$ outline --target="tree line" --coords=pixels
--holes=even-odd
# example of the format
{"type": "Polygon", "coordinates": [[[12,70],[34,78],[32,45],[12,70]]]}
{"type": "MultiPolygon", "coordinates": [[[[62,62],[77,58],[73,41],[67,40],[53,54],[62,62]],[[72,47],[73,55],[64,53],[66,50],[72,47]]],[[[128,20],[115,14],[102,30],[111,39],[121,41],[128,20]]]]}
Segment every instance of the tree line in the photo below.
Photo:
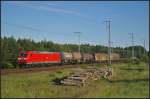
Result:
{"type": "MultiPolygon", "coordinates": [[[[23,38],[15,39],[13,36],[9,37],[4,36],[4,37],[1,38],[1,68],[14,68],[18,67],[17,61],[17,57],[20,50],[26,51],[27,50],[47,51],[51,51],[53,52],[57,51],[62,52],[74,52],[78,51],[78,45],[74,44],[60,44],[52,42],[53,41],[42,40],[38,42],[35,42],[35,41],[31,39],[23,38]]],[[[99,45],[81,44],[81,50],[79,50],[83,53],[106,53],[108,52],[108,48],[107,46],[99,45]]],[[[128,46],[130,47],[121,48],[123,47],[113,47],[111,48],[113,53],[117,53],[120,54],[121,58],[127,58],[131,57],[132,53],[132,46],[128,46]]],[[[146,54],[147,57],[148,53],[144,48],[145,47],[139,46],[134,46],[134,51],[135,57],[139,58],[140,59],[144,54],[143,54],[145,50],[145,56],[146,54]]]]}

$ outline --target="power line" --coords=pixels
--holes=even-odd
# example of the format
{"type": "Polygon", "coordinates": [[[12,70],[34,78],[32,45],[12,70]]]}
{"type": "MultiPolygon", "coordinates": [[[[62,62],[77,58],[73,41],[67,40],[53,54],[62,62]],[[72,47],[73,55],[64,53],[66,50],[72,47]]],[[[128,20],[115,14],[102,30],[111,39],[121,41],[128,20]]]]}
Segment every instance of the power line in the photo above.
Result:
{"type": "Polygon", "coordinates": [[[64,34],[66,33],[62,33],[50,32],[46,30],[43,30],[31,27],[17,24],[13,23],[9,23],[4,21],[2,21],[2,24],[10,25],[14,27],[16,27],[20,29],[24,29],[34,31],[40,33],[44,33],[42,32],[47,33],[53,34],[57,35],[55,34],[60,35],[66,37],[66,35],[71,36],[73,35],[68,35],[69,33],[64,34]]]}
{"type": "MultiPolygon", "coordinates": [[[[13,23],[2,21],[2,25],[3,24],[9,25],[20,29],[23,29],[36,32],[39,33],[47,33],[55,35],[59,35],[60,37],[60,35],[66,37],[66,35],[71,37],[74,36],[72,34],[68,33],[60,33],[56,32],[58,33],[54,32],[51,32],[44,30],[39,29],[28,26],[18,24],[14,23],[13,23]],[[68,35],[68,34],[69,34],[70,35],[68,35]]],[[[87,38],[85,38],[89,41],[91,39],[87,38]]],[[[94,42],[92,40],[89,42],[94,42]]],[[[86,37],[86,35],[82,36],[85,37],[86,37]]],[[[25,33],[24,32],[24,34],[25,34],[25,33]]]]}

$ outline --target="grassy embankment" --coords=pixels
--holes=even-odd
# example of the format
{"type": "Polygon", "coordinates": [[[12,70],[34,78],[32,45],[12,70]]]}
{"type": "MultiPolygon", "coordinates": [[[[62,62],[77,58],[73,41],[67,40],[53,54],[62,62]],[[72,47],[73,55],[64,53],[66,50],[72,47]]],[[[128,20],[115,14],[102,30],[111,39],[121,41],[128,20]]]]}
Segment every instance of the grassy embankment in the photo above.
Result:
{"type": "Polygon", "coordinates": [[[149,92],[148,87],[149,89],[149,85],[148,83],[149,79],[148,74],[149,76],[148,64],[147,64],[142,63],[138,65],[118,64],[113,64],[114,71],[114,75],[113,80],[110,81],[103,79],[96,81],[91,82],[88,86],[83,87],[69,86],[56,85],[53,80],[57,78],[60,78],[66,75],[71,71],[70,69],[66,69],[55,72],[46,72],[46,71],[34,73],[20,74],[5,75],[1,76],[1,97],[16,97],[14,98],[21,97],[64,97],[92,97],[141,97],[148,98],[149,96],[149,92]]]}

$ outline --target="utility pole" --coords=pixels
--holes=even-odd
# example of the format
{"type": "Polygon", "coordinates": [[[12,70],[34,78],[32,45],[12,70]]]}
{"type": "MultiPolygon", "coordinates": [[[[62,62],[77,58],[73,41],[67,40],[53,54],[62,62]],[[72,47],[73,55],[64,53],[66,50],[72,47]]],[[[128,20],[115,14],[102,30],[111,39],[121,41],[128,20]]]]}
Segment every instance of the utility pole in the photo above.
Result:
{"type": "Polygon", "coordinates": [[[107,20],[105,21],[107,26],[108,23],[108,35],[109,33],[108,42],[108,50],[109,60],[109,64],[111,67],[111,47],[110,34],[110,20],[107,20]]]}
{"type": "Polygon", "coordinates": [[[143,45],[144,46],[140,45],[142,46],[139,46],[139,55],[141,58],[144,53],[145,55],[145,39],[140,39],[141,43],[143,43],[143,45]],[[144,48],[142,53],[142,47],[144,48]]]}
{"type": "Polygon", "coordinates": [[[128,45],[127,43],[126,52],[127,58],[128,56],[128,45]]]}
{"type": "Polygon", "coordinates": [[[141,46],[139,44],[139,56],[141,59],[141,46]]]}
{"type": "Polygon", "coordinates": [[[122,54],[124,58],[125,56],[124,48],[122,46],[122,52],[124,54],[122,54]]]}
{"type": "Polygon", "coordinates": [[[113,46],[113,42],[111,42],[112,46],[111,51],[111,53],[113,53],[114,47],[113,46]]]}
{"type": "Polygon", "coordinates": [[[70,44],[66,43],[68,52],[72,53],[71,52],[71,51],[69,47],[69,45],[70,44]]]}
{"type": "Polygon", "coordinates": [[[144,46],[143,44],[144,48],[144,55],[145,53],[145,38],[144,41],[144,46]]]}
{"type": "Polygon", "coordinates": [[[140,44],[141,40],[139,38],[139,42],[140,40],[138,47],[137,45],[138,53],[139,54],[137,54],[139,58],[141,58],[141,54],[142,56],[141,51],[141,45],[140,44]]]}
{"type": "Polygon", "coordinates": [[[134,62],[134,37],[133,33],[130,33],[132,38],[132,58],[134,62]]]}
{"type": "Polygon", "coordinates": [[[78,46],[78,50],[80,54],[80,36],[81,32],[73,32],[76,33],[78,36],[78,44],[79,42],[78,46]]]}

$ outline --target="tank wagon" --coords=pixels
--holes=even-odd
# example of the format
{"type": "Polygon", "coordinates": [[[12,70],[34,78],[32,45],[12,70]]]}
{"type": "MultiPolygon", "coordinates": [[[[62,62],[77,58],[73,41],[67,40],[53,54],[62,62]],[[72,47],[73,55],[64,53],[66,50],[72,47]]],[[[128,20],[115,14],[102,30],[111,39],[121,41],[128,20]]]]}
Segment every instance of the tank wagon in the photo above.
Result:
{"type": "Polygon", "coordinates": [[[95,62],[106,62],[108,59],[108,55],[105,53],[96,53],[94,54],[95,58],[95,62]]]}
{"type": "Polygon", "coordinates": [[[64,52],[62,52],[62,59],[63,61],[61,62],[66,63],[72,63],[73,57],[72,53],[64,52]]]}
{"type": "Polygon", "coordinates": [[[83,53],[82,56],[82,62],[86,63],[90,63],[94,62],[94,55],[92,54],[87,53],[83,53]]]}
{"type": "Polygon", "coordinates": [[[112,53],[111,56],[112,56],[111,59],[113,61],[118,61],[120,59],[120,55],[116,53],[112,53]]]}
{"type": "Polygon", "coordinates": [[[82,61],[82,57],[81,53],[77,52],[72,52],[73,58],[72,62],[75,63],[81,63],[82,61]]]}

